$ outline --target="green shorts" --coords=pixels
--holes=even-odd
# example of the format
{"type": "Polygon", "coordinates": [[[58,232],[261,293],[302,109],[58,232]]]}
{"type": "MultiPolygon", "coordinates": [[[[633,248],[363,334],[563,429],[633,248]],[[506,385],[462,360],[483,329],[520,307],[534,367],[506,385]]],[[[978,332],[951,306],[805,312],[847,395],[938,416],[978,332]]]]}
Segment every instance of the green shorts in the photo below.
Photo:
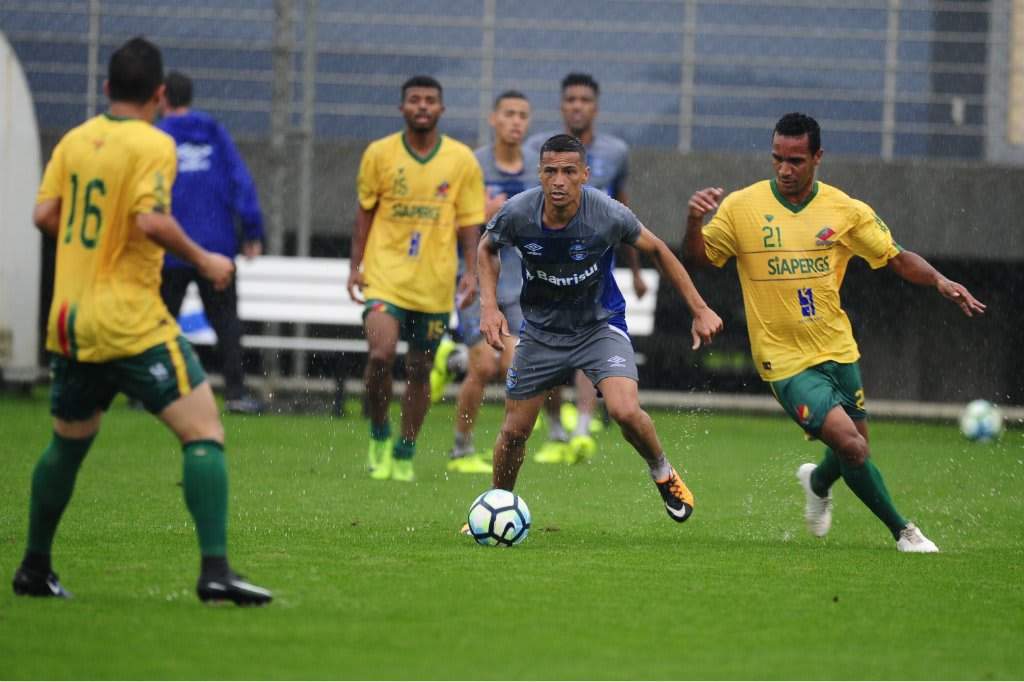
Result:
{"type": "Polygon", "coordinates": [[[117,393],[121,392],[142,402],[149,412],[156,414],[206,380],[206,376],[189,343],[182,335],[175,340],[155,346],[137,355],[106,362],[96,363],[83,362],[59,356],[51,360],[51,415],[66,421],[83,421],[89,419],[97,410],[106,411],[117,393]]]}
{"type": "Polygon", "coordinates": [[[777,400],[791,418],[813,437],[818,438],[828,412],[837,405],[841,406],[853,420],[863,420],[867,418],[864,402],[864,392],[858,363],[840,363],[833,361],[827,361],[806,369],[792,377],[774,382],[768,382],[777,400]]]}
{"type": "Polygon", "coordinates": [[[376,299],[369,299],[366,304],[363,314],[364,321],[370,312],[384,312],[398,321],[400,338],[408,342],[410,349],[428,353],[436,351],[447,329],[450,318],[450,313],[430,313],[407,310],[384,300],[376,299]]]}

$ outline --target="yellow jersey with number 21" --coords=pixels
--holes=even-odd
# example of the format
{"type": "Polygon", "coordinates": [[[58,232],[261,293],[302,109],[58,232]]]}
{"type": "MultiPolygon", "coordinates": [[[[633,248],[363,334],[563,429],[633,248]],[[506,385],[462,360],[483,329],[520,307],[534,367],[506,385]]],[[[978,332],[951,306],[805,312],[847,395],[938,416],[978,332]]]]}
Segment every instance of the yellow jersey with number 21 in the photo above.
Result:
{"type": "Polygon", "coordinates": [[[830,360],[846,363],[857,361],[859,353],[848,318],[841,306],[840,287],[851,256],[862,256],[874,269],[884,266],[902,250],[894,241],[887,226],[868,205],[823,182],[815,182],[809,197],[797,207],[782,199],[774,180],[765,180],[728,195],[703,231],[707,256],[715,266],[722,267],[730,257],[735,257],[742,288],[752,355],[762,379],[775,382],[795,375],[807,368],[830,360]]]}
{"type": "Polygon", "coordinates": [[[137,227],[135,216],[140,213],[170,211],[170,191],[176,175],[176,152],[173,139],[147,122],[136,119],[119,119],[102,113],[71,131],[58,143],[45,171],[36,202],[57,198],[61,201],[53,300],[48,319],[47,350],[85,362],[102,362],[135,355],[177,337],[180,329],[159,295],[164,250],[137,227]]]}
{"type": "Polygon", "coordinates": [[[376,209],[364,253],[363,268],[366,298],[384,300],[409,310],[430,313],[449,312],[453,306],[457,260],[457,228],[483,224],[485,216],[483,174],[470,147],[441,134],[437,146],[425,157],[419,157],[407,146],[403,131],[372,142],[363,154],[358,177],[358,193],[361,207],[368,211],[376,209]]]}

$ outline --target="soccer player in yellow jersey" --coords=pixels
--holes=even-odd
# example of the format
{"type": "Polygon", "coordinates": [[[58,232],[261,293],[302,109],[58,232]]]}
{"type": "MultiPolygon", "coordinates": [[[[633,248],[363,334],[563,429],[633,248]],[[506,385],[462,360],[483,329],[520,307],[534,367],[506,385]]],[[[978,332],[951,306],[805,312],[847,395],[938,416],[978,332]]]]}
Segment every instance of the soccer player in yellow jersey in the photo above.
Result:
{"type": "Polygon", "coordinates": [[[442,86],[430,76],[415,76],[403,83],[399,108],[405,121],[405,130],[372,142],[363,154],[358,177],[359,204],[355,223],[348,290],[354,301],[365,303],[364,324],[369,350],[366,384],[370,423],[369,469],[374,480],[414,481],[415,441],[431,401],[429,377],[435,353],[448,326],[453,300],[465,306],[477,296],[476,251],[484,215],[485,193],[481,169],[470,147],[439,133],[437,124],[444,111],[442,86]],[[407,381],[403,399],[400,436],[393,444],[388,411],[398,338],[409,342],[405,363],[407,381]],[[457,245],[461,246],[466,268],[456,290],[457,245]]]}
{"type": "Polygon", "coordinates": [[[684,250],[693,264],[722,266],[735,256],[742,288],[754,364],[786,412],[811,436],[826,444],[825,456],[817,466],[807,462],[796,473],[807,498],[805,516],[811,533],[824,537],[831,525],[831,486],[841,477],[864,504],[889,528],[900,552],[937,552],[939,548],[896,510],[880,473],[870,459],[864,393],[858,365],[859,352],[838,293],[851,256],[863,257],[874,269],[886,266],[912,284],[932,287],[959,306],[967,316],[986,311],[965,287],[944,277],[922,257],[897,245],[885,223],[869,206],[814,178],[823,155],[818,122],[808,116],[792,112],[780,118],[773,132],[771,158],[776,176],[724,196],[721,187],[697,191],[690,199],[684,250]],[[713,218],[704,226],[704,215],[717,210],[713,218]]]}
{"type": "Polygon", "coordinates": [[[272,593],[245,581],[231,570],[226,556],[227,480],[223,449],[224,431],[204,372],[159,295],[164,250],[191,264],[220,290],[229,285],[235,267],[229,258],[206,251],[190,240],[170,214],[170,193],[177,166],[174,140],[151,125],[164,88],[162,58],[156,45],[136,37],[112,53],[104,89],[111,101],[109,110],[69,132],[57,146],[44,174],[33,215],[35,226],[57,239],[56,271],[46,346],[52,353],[51,409],[54,437],[38,461],[32,479],[27,550],[12,582],[16,595],[69,597],[51,568],[51,549],[58,523],[72,494],[77,473],[98,431],[102,417],[119,391],[141,402],[179,437],[184,453],[183,487],[186,504],[195,522],[202,558],[197,594],[204,601],[233,601],[239,604],[266,604],[272,593]]]}

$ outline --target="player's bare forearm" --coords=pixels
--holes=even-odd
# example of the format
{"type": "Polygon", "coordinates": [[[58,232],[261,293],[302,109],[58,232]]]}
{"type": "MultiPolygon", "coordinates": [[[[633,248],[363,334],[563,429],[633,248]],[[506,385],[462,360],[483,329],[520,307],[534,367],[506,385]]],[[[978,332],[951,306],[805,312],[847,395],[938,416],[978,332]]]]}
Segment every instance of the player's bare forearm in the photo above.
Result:
{"type": "Polygon", "coordinates": [[[202,277],[210,281],[216,290],[223,290],[230,284],[235,268],[233,260],[221,254],[210,252],[200,246],[187,235],[173,216],[165,213],[151,212],[136,214],[136,225],[150,239],[178,258],[194,266],[202,277]]]}
{"type": "Polygon", "coordinates": [[[358,269],[361,265],[365,252],[365,248],[376,209],[367,210],[358,205],[355,218],[350,259],[352,269],[358,269]]]}
{"type": "Polygon", "coordinates": [[[497,303],[496,292],[500,269],[499,249],[491,241],[488,234],[484,234],[479,240],[476,255],[476,268],[480,295],[481,307],[489,307],[497,309],[497,303]]]}
{"type": "Polygon", "coordinates": [[[976,313],[983,314],[986,309],[986,305],[977,300],[964,286],[945,277],[926,260],[914,252],[904,251],[889,261],[888,267],[903,279],[915,285],[935,287],[939,293],[959,306],[966,316],[971,317],[976,313]]]}
{"type": "Polygon", "coordinates": [[[489,235],[485,235],[479,240],[477,266],[480,287],[481,309],[480,330],[489,345],[502,352],[505,348],[502,338],[510,336],[507,320],[498,308],[496,294],[497,284],[501,266],[498,249],[490,242],[489,235]]]}
{"type": "Polygon", "coordinates": [[[707,255],[703,234],[704,219],[706,215],[718,209],[720,199],[724,194],[723,188],[705,188],[694,193],[688,202],[688,209],[685,234],[683,240],[684,259],[690,267],[698,269],[712,264],[707,255]]]}
{"type": "Polygon", "coordinates": [[[59,225],[61,206],[61,200],[58,198],[44,200],[35,205],[33,211],[33,222],[38,229],[43,233],[56,238],[59,232],[59,225]]]}
{"type": "Polygon", "coordinates": [[[464,261],[466,273],[471,273],[475,280],[477,271],[477,254],[480,241],[481,225],[474,225],[472,226],[460,227],[458,231],[458,236],[464,261]]]}

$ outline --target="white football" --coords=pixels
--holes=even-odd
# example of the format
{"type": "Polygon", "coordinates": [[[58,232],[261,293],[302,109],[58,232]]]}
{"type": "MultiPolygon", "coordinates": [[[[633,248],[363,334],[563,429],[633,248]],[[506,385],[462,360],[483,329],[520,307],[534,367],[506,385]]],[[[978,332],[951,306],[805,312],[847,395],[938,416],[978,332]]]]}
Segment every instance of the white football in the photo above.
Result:
{"type": "Polygon", "coordinates": [[[979,399],[969,402],[962,412],[960,418],[960,430],[964,437],[973,442],[991,442],[998,439],[1003,431],[1003,418],[998,408],[988,401],[979,399]]]}
{"type": "Polygon", "coordinates": [[[510,546],[518,543],[525,539],[529,532],[531,516],[525,501],[513,492],[500,489],[492,489],[480,495],[471,505],[468,515],[469,531],[480,545],[497,545],[510,546]]]}

